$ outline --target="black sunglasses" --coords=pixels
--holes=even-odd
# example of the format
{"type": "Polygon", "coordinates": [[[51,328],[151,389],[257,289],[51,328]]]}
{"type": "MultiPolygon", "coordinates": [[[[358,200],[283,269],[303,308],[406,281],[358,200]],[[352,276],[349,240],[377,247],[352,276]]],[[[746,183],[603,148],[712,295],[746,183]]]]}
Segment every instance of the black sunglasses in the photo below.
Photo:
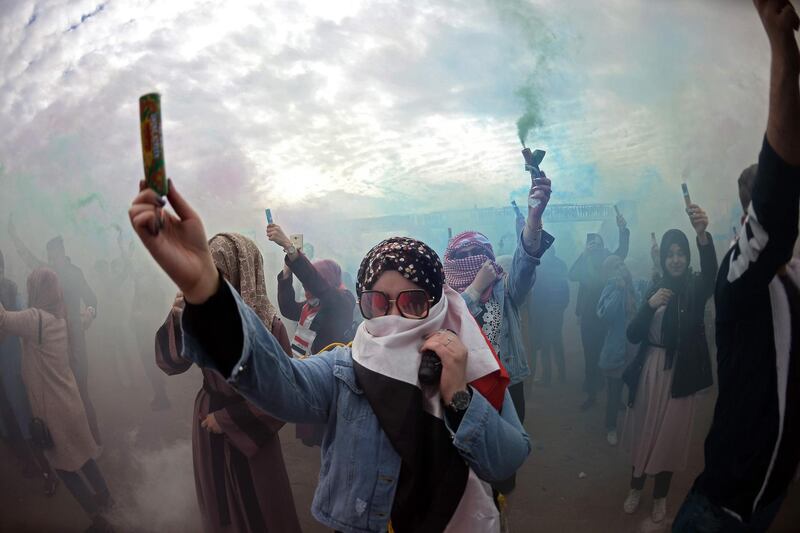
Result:
{"type": "Polygon", "coordinates": [[[485,255],[486,252],[481,248],[474,246],[470,246],[454,251],[451,257],[456,260],[465,259],[469,257],[476,256],[485,255]]]}
{"type": "Polygon", "coordinates": [[[395,299],[391,299],[383,292],[371,290],[362,292],[358,302],[362,316],[366,319],[370,319],[387,315],[391,304],[394,303],[403,317],[413,319],[422,319],[427,318],[433,300],[425,290],[418,289],[400,291],[395,299]]]}

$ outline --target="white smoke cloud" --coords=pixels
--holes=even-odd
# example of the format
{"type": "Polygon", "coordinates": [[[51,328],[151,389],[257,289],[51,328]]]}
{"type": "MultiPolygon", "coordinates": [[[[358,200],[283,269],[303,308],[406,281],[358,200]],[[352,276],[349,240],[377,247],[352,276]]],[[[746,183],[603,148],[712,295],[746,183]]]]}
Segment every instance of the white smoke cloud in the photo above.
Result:
{"type": "MultiPolygon", "coordinates": [[[[145,451],[132,447],[130,452],[131,476],[115,497],[117,505],[110,517],[120,530],[140,533],[159,532],[196,532],[202,529],[198,511],[193,472],[191,439],[184,439],[154,451],[145,451]]],[[[136,441],[135,436],[131,436],[131,441],[136,441]]]]}

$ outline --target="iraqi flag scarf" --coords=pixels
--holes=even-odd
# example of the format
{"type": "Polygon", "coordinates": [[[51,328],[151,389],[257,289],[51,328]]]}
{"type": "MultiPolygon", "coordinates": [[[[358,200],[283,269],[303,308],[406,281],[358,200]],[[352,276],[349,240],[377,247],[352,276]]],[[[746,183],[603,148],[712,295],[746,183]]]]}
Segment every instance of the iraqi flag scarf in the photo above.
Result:
{"type": "Polygon", "coordinates": [[[385,433],[402,460],[401,472],[391,514],[392,526],[397,533],[418,533],[450,531],[499,532],[499,521],[489,486],[477,478],[456,449],[443,419],[444,411],[438,389],[422,388],[417,376],[421,355],[419,351],[424,336],[442,329],[455,331],[468,350],[466,381],[497,409],[501,409],[509,377],[460,296],[451,288],[444,286],[442,299],[432,307],[428,318],[423,320],[406,319],[400,316],[386,316],[364,321],[357,330],[352,349],[355,373],[362,388],[385,433]]]}

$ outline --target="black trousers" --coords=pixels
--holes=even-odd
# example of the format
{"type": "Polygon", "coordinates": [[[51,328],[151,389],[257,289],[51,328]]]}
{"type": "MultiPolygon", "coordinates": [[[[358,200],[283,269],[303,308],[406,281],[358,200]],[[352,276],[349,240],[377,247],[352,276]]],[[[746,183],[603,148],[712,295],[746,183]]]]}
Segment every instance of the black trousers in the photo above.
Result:
{"type": "Polygon", "coordinates": [[[621,377],[617,378],[607,377],[607,399],[605,419],[606,429],[610,431],[616,429],[619,407],[621,400],[624,383],[621,377]]]}
{"type": "Polygon", "coordinates": [[[594,399],[600,386],[600,373],[598,367],[599,356],[604,343],[607,330],[605,324],[598,319],[582,318],[580,326],[585,363],[585,377],[584,388],[589,398],[594,399]]]}
{"type": "MultiPolygon", "coordinates": [[[[655,475],[655,484],[653,496],[655,498],[665,498],[668,494],[673,473],[668,471],[663,471],[655,475]]],[[[632,475],[630,485],[631,489],[642,490],[644,487],[647,475],[643,474],[642,476],[637,478],[632,475]]]]}
{"type": "Polygon", "coordinates": [[[552,377],[552,363],[554,359],[558,370],[558,381],[564,383],[566,376],[563,337],[563,311],[555,310],[548,316],[537,317],[534,323],[536,328],[532,335],[532,361],[531,368],[534,376],[537,368],[537,356],[540,360],[542,369],[541,378],[544,384],[550,384],[552,377]]]}

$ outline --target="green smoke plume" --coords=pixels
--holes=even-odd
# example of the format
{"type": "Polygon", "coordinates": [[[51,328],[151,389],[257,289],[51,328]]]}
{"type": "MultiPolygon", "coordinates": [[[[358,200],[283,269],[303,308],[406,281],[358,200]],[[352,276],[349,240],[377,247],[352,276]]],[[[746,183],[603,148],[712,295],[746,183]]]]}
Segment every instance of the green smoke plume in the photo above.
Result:
{"type": "Polygon", "coordinates": [[[541,104],[538,91],[533,87],[527,86],[521,88],[516,91],[516,95],[523,101],[524,107],[524,113],[517,121],[518,135],[521,143],[525,145],[528,134],[533,129],[542,125],[541,108],[541,104]]]}

